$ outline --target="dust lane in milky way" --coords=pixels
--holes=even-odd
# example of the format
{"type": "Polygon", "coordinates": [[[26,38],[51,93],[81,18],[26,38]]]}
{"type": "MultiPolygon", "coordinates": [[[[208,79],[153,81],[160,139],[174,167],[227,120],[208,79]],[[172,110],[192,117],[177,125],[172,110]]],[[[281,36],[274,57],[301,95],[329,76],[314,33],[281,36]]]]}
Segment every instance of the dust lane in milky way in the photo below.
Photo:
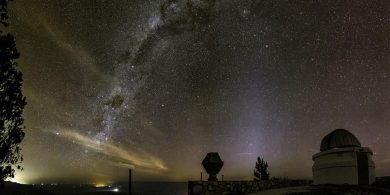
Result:
{"type": "Polygon", "coordinates": [[[304,2],[244,0],[82,1],[38,1],[18,0],[10,3],[10,32],[14,34],[21,55],[19,66],[24,75],[24,90],[28,103],[24,115],[27,128],[23,148],[25,170],[17,174],[17,179],[26,182],[114,182],[126,179],[129,166],[135,168],[134,177],[138,180],[185,180],[198,178],[202,168],[200,163],[207,152],[218,151],[225,163],[222,171],[226,179],[251,179],[257,155],[269,162],[271,176],[295,178],[311,178],[311,156],[318,151],[322,137],[336,128],[348,129],[357,136],[363,145],[373,148],[378,176],[390,174],[390,155],[386,149],[390,147],[390,80],[390,24],[389,3],[385,1],[348,1],[304,2]]]}

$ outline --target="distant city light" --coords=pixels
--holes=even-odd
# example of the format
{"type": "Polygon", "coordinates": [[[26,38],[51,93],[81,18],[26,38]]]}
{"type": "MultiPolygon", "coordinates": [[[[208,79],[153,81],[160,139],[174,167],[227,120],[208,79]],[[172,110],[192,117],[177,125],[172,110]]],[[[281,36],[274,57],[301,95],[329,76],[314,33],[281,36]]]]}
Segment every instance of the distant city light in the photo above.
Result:
{"type": "Polygon", "coordinates": [[[117,188],[115,188],[111,191],[115,192],[119,192],[119,189],[117,188]]]}
{"type": "Polygon", "coordinates": [[[107,184],[103,183],[96,183],[95,186],[97,188],[107,187],[107,184]]]}

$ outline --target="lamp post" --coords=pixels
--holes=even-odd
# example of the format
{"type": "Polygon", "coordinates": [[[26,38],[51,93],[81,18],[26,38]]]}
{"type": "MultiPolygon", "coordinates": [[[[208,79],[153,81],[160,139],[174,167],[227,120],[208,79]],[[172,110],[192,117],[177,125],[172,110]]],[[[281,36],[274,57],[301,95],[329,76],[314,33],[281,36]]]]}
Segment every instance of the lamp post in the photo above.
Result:
{"type": "Polygon", "coordinates": [[[129,169],[129,195],[133,194],[131,192],[132,176],[132,171],[133,170],[129,169]]]}

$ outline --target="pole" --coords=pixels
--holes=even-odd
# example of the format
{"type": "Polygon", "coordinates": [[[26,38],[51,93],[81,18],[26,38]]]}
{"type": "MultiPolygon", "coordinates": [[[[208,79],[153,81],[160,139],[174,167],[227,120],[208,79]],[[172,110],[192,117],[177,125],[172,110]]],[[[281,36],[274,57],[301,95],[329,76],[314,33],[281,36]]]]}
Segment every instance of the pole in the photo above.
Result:
{"type": "Polygon", "coordinates": [[[132,176],[132,171],[133,170],[129,169],[129,195],[133,194],[131,192],[132,176]]]}
{"type": "Polygon", "coordinates": [[[200,180],[202,181],[202,172],[201,170],[200,176],[201,176],[200,180]]]}

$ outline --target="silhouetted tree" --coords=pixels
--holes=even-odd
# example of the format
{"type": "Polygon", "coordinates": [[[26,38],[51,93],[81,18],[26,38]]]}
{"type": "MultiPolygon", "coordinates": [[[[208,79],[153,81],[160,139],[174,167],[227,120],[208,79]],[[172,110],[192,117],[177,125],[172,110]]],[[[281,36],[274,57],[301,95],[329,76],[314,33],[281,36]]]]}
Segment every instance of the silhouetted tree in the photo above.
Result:
{"type": "Polygon", "coordinates": [[[254,175],[254,180],[257,181],[265,181],[269,180],[269,174],[267,168],[268,170],[268,163],[261,158],[259,157],[258,156],[257,161],[255,166],[254,175]]]}
{"type": "Polygon", "coordinates": [[[21,92],[22,80],[22,73],[16,69],[16,64],[15,60],[20,56],[16,48],[14,37],[9,34],[4,32],[4,28],[8,25],[7,22],[8,17],[7,12],[7,6],[10,0],[0,0],[0,187],[3,188],[5,179],[14,177],[15,168],[21,170],[23,169],[20,165],[23,159],[19,145],[23,139],[25,134],[23,131],[24,128],[22,114],[23,109],[26,104],[25,98],[21,92]]]}

